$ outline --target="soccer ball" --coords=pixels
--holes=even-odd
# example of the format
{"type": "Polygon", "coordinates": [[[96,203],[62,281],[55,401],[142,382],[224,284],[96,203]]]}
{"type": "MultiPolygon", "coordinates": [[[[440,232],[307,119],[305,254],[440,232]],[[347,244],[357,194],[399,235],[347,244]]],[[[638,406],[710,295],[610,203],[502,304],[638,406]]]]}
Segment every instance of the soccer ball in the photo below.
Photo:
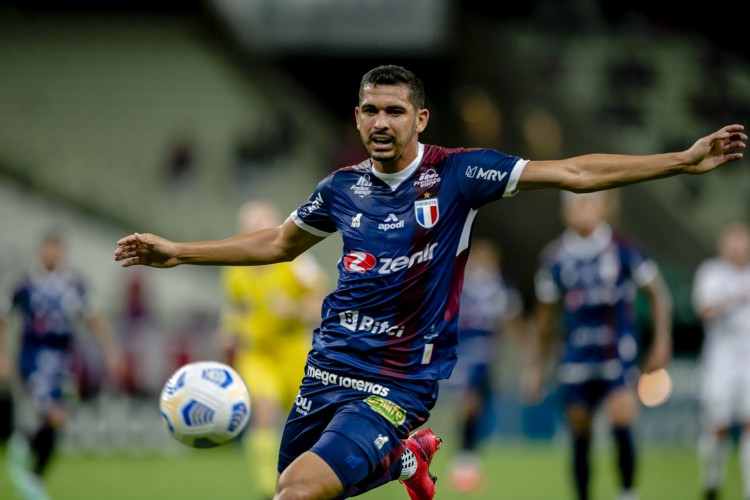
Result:
{"type": "Polygon", "coordinates": [[[237,437],[246,426],[250,418],[251,398],[245,382],[233,368],[223,363],[212,361],[198,361],[184,365],[174,372],[165,384],[161,392],[159,405],[163,423],[171,435],[181,443],[196,448],[209,448],[221,445],[237,437]]]}

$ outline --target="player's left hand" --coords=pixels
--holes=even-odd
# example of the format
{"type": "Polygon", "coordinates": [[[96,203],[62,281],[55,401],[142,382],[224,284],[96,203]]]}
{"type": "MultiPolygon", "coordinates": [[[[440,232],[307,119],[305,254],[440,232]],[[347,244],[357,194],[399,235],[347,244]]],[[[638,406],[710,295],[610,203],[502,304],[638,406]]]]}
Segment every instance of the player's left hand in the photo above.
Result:
{"type": "Polygon", "coordinates": [[[726,126],[711,134],[696,141],[690,149],[685,151],[686,159],[685,173],[694,174],[700,174],[708,172],[730,161],[742,159],[748,136],[743,131],[745,126],[737,124],[726,126]]]}

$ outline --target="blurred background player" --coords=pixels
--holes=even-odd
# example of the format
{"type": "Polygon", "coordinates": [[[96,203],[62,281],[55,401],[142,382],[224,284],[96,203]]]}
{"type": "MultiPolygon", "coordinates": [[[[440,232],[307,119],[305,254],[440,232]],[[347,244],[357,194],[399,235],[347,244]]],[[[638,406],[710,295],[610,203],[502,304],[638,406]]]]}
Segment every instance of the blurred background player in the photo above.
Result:
{"type": "Polygon", "coordinates": [[[705,335],[702,351],[702,388],[701,392],[702,414],[702,432],[698,448],[701,460],[702,480],[706,499],[715,499],[724,481],[725,471],[725,460],[730,447],[731,430],[734,425],[740,425],[739,456],[744,487],[743,498],[750,499],[750,362],[750,254],[750,230],[745,223],[733,222],[722,229],[718,239],[718,255],[705,260],[696,270],[693,287],[693,299],[695,310],[703,322],[705,335]]]}
{"type": "Polygon", "coordinates": [[[656,264],[632,243],[615,234],[606,219],[608,212],[607,193],[572,194],[562,193],[562,215],[566,228],[562,235],[544,249],[536,280],[536,331],[532,339],[532,356],[527,389],[530,400],[539,401],[543,378],[543,362],[550,349],[558,304],[563,305],[563,332],[557,376],[566,419],[573,438],[573,469],[577,499],[589,499],[590,453],[593,420],[598,406],[604,404],[616,445],[623,500],[637,498],[634,487],[636,455],[631,429],[637,418],[638,402],[635,390],[639,375],[638,361],[639,343],[636,328],[635,302],[639,288],[649,300],[653,339],[650,354],[644,368],[648,372],[665,367],[671,357],[672,301],[656,264]]]}
{"type": "Polygon", "coordinates": [[[478,448],[485,434],[485,425],[492,403],[492,397],[495,391],[492,363],[497,360],[497,344],[501,333],[519,334],[524,325],[522,297],[516,287],[503,273],[501,267],[501,249],[488,239],[478,239],[473,242],[464,277],[464,284],[460,302],[458,361],[449,381],[450,388],[456,390],[458,395],[458,414],[460,449],[452,464],[450,477],[452,488],[459,492],[475,491],[482,483],[482,473],[478,448]]]}
{"type": "MultiPolygon", "coordinates": [[[[276,461],[280,439],[280,429],[283,419],[294,403],[310,346],[312,325],[319,319],[323,295],[324,276],[322,270],[310,255],[305,254],[290,262],[269,266],[238,266],[222,268],[222,282],[226,304],[222,320],[222,342],[230,361],[247,382],[252,398],[251,428],[244,434],[243,445],[249,466],[261,497],[270,499],[274,496],[277,473],[276,461]]],[[[249,201],[240,208],[238,215],[240,232],[247,233],[279,225],[282,220],[276,208],[266,201],[249,201]]]]}
{"type": "Polygon", "coordinates": [[[75,337],[83,322],[96,339],[105,358],[109,373],[117,378],[121,372],[121,355],[115,336],[102,314],[97,310],[87,287],[79,275],[65,265],[66,249],[62,236],[54,231],[43,235],[38,246],[38,264],[18,280],[9,297],[3,297],[0,313],[0,366],[9,367],[1,371],[3,376],[11,378],[16,367],[22,383],[22,392],[35,419],[19,421],[8,445],[8,463],[11,479],[24,499],[48,499],[43,486],[42,479],[55,452],[59,434],[66,421],[65,399],[72,396],[75,384],[71,374],[71,364],[75,346],[75,337]],[[17,366],[8,350],[5,336],[7,320],[13,311],[18,313],[21,333],[17,366]]]}

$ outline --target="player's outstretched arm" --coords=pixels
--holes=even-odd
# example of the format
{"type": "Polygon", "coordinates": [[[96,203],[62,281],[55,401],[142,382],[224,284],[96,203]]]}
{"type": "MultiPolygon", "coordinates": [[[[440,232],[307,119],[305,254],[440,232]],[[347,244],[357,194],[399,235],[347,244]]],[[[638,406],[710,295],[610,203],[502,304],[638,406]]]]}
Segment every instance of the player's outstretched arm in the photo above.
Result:
{"type": "Polygon", "coordinates": [[[170,268],[182,264],[205,265],[259,265],[290,261],[323,239],[299,228],[288,218],[282,225],[236,236],[222,240],[178,243],[150,233],[135,233],[119,240],[114,254],[116,261],[121,261],[123,267],[141,265],[158,268],[170,268]]]}
{"type": "Polygon", "coordinates": [[[707,136],[699,139],[687,150],[680,152],[637,156],[633,155],[593,154],[578,156],[562,160],[544,161],[530,161],[526,166],[519,180],[519,189],[559,188],[577,192],[587,192],[613,188],[653,179],[668,177],[680,174],[702,174],[713,170],[726,163],[741,159],[746,146],[747,136],[743,131],[744,125],[735,124],[726,126],[707,136]]]}

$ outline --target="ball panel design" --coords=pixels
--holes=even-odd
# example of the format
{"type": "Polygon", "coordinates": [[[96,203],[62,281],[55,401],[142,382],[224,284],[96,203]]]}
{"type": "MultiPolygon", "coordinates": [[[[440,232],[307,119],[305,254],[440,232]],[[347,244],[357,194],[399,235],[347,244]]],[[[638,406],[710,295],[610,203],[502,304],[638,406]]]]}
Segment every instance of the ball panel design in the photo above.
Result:
{"type": "Polygon", "coordinates": [[[182,366],[169,377],[162,390],[159,405],[163,423],[168,432],[179,442],[195,448],[208,448],[218,446],[231,440],[240,434],[248,423],[251,412],[251,398],[245,382],[234,369],[222,363],[211,361],[199,361],[182,366]]]}

